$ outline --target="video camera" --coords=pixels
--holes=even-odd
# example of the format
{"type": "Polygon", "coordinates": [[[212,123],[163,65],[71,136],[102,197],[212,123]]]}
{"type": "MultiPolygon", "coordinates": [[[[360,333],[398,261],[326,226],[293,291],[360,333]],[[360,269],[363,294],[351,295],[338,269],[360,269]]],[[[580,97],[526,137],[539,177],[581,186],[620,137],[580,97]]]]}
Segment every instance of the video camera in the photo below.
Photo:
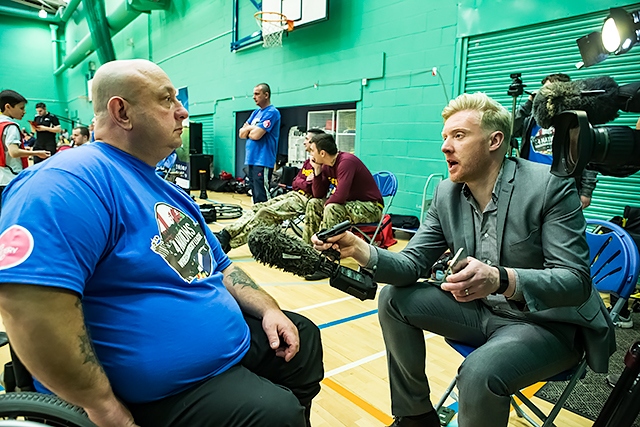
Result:
{"type": "MultiPolygon", "coordinates": [[[[361,300],[374,299],[377,291],[377,285],[373,280],[372,275],[365,270],[357,271],[344,266],[340,265],[340,253],[332,248],[321,252],[321,255],[326,261],[319,263],[319,269],[329,276],[330,286],[347,293],[361,300]]],[[[352,227],[349,219],[329,229],[318,232],[316,236],[320,240],[324,242],[329,238],[343,233],[347,231],[352,227]]]]}
{"type": "Polygon", "coordinates": [[[533,102],[533,113],[537,123],[543,128],[554,127],[555,131],[552,143],[553,160],[551,170],[554,175],[562,177],[579,177],[585,168],[597,171],[605,175],[626,177],[640,170],[640,131],[626,126],[593,126],[605,124],[616,118],[620,111],[640,113],[640,81],[620,86],[610,77],[606,76],[568,82],[556,82],[543,86],[537,93],[533,102]]]}

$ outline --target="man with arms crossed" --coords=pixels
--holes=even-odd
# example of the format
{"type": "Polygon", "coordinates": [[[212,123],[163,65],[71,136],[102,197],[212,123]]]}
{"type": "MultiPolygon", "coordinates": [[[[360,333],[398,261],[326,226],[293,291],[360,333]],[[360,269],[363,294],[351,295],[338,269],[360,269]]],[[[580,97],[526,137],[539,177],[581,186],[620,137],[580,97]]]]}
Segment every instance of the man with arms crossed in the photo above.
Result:
{"type": "Polygon", "coordinates": [[[319,329],[305,317],[281,311],[274,299],[226,257],[193,201],[182,190],[155,175],[155,164],[181,145],[182,122],[189,115],[176,97],[176,89],[161,68],[146,60],[112,61],[99,68],[93,82],[96,142],[27,171],[11,183],[6,192],[5,209],[0,219],[0,245],[11,249],[0,262],[0,312],[15,352],[36,379],[59,396],[83,408],[98,427],[149,426],[308,426],[311,400],[319,391],[323,372],[319,329]],[[51,253],[57,254],[55,266],[48,262],[51,253]]]}
{"type": "Polygon", "coordinates": [[[239,131],[239,137],[246,140],[246,155],[245,162],[248,166],[249,172],[249,179],[252,192],[253,204],[267,201],[269,197],[269,185],[275,164],[280,130],[280,113],[271,103],[271,90],[268,84],[260,83],[253,90],[253,100],[259,108],[255,110],[239,131]]]}
{"type": "Polygon", "coordinates": [[[334,237],[325,245],[314,236],[314,244],[318,250],[335,244],[343,257],[353,257],[362,266],[375,272],[374,280],[391,284],[382,289],[379,298],[379,317],[387,351],[394,427],[439,427],[439,420],[431,403],[429,386],[425,372],[425,330],[478,348],[464,360],[458,372],[459,406],[458,420],[461,427],[504,427],[508,424],[510,396],[515,391],[547,378],[575,365],[585,351],[589,365],[595,372],[606,372],[610,355],[615,349],[613,327],[605,308],[590,279],[589,252],[584,232],[586,225],[574,182],[551,175],[546,166],[515,158],[505,158],[510,134],[510,115],[502,106],[482,93],[460,95],[443,110],[444,125],[442,150],[448,163],[449,178],[439,185],[424,223],[402,252],[394,253],[371,246],[349,233],[334,237]],[[417,280],[428,275],[430,267],[447,248],[455,251],[464,247],[469,255],[466,266],[446,279],[441,288],[417,280]]]}

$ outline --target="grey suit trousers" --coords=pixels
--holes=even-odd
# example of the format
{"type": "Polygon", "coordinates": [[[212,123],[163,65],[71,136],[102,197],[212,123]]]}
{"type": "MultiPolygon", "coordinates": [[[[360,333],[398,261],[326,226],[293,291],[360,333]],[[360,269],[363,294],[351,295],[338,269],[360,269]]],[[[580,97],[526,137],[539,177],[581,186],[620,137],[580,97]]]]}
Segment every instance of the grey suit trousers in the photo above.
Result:
{"type": "Polygon", "coordinates": [[[429,284],[420,283],[409,287],[385,286],[379,295],[379,318],[387,351],[392,405],[392,413],[396,416],[418,415],[431,410],[430,391],[425,371],[425,351],[424,330],[471,345],[480,347],[464,360],[458,371],[459,407],[459,427],[507,427],[509,414],[509,397],[513,392],[550,377],[577,364],[584,352],[575,345],[576,327],[566,324],[547,324],[543,327],[523,320],[495,314],[480,300],[460,304],[449,293],[429,284]]]}

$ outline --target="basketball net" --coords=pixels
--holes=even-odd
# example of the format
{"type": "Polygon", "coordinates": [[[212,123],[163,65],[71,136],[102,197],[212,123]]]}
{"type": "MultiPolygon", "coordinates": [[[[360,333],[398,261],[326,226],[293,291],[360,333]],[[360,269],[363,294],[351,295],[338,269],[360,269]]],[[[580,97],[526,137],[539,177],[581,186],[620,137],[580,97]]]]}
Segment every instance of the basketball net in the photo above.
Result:
{"type": "Polygon", "coordinates": [[[280,47],[282,46],[282,37],[285,31],[289,31],[293,30],[293,21],[288,20],[286,16],[278,12],[262,11],[254,14],[256,22],[262,33],[263,41],[263,48],[280,47]]]}

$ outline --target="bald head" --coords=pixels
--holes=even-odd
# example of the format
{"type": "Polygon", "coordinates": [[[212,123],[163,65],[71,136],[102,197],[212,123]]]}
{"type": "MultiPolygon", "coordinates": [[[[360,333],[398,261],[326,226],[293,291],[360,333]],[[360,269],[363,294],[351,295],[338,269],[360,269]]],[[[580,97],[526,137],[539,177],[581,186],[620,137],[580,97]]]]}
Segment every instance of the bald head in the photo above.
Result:
{"type": "Polygon", "coordinates": [[[149,79],[162,78],[168,78],[162,69],[158,66],[150,61],[139,59],[132,60],[119,60],[106,63],[99,68],[94,76],[92,88],[92,93],[94,108],[94,112],[97,119],[101,116],[107,114],[107,106],[110,99],[115,96],[123,98],[133,105],[138,103],[149,79]]]}
{"type": "Polygon", "coordinates": [[[188,116],[188,112],[177,98],[177,91],[164,71],[154,63],[144,60],[121,60],[107,63],[100,67],[94,77],[92,92],[96,121],[94,131],[96,140],[112,145],[144,161],[150,165],[154,165],[172,151],[182,145],[181,135],[184,121],[188,116]]]}

